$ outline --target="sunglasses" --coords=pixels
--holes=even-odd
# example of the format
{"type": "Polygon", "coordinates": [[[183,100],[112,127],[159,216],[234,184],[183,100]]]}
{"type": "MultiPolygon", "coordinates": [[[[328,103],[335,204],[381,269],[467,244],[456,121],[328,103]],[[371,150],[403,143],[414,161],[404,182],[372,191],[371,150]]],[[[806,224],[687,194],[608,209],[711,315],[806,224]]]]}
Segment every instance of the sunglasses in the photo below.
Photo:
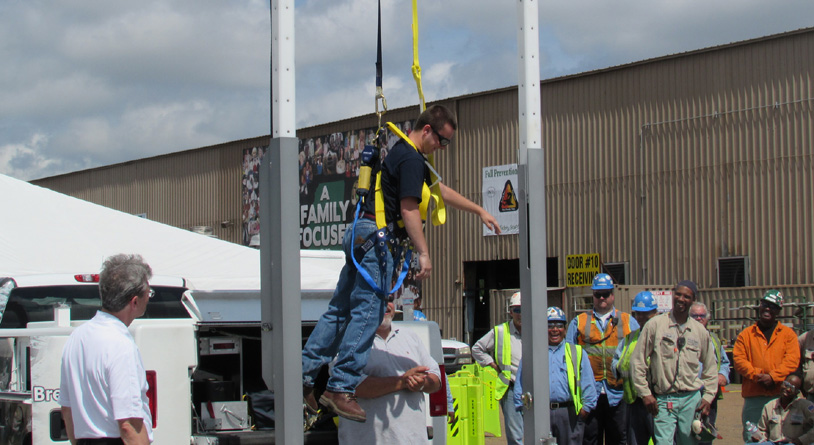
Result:
{"type": "Polygon", "coordinates": [[[690,314],[690,317],[694,318],[692,319],[701,320],[706,319],[706,315],[702,314],[690,314]]]}
{"type": "Polygon", "coordinates": [[[794,385],[787,381],[783,381],[782,384],[783,387],[786,388],[793,390],[796,393],[798,390],[798,388],[794,385]]]}
{"type": "Polygon", "coordinates": [[[613,294],[610,292],[604,292],[602,293],[594,293],[593,296],[594,298],[598,298],[603,299],[608,298],[613,294]]]}
{"type": "Polygon", "coordinates": [[[437,137],[441,146],[446,146],[450,144],[451,140],[444,137],[434,128],[432,126],[431,128],[433,132],[437,137]]]}
{"type": "Polygon", "coordinates": [[[773,303],[764,300],[760,302],[759,307],[763,308],[767,308],[778,311],[782,308],[781,307],[773,303]]]}
{"type": "Polygon", "coordinates": [[[513,313],[520,314],[521,312],[521,307],[519,306],[515,306],[511,308],[511,310],[513,313]]]}
{"type": "Polygon", "coordinates": [[[149,294],[148,298],[151,299],[155,296],[155,290],[151,288],[149,290],[149,294]]]}

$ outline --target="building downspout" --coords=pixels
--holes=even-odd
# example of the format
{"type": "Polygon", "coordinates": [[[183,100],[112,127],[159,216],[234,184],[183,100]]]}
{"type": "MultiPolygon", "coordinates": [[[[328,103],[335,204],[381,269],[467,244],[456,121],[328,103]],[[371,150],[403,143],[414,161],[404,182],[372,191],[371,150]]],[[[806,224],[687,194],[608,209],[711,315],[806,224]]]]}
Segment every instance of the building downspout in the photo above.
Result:
{"type": "Polygon", "coordinates": [[[641,210],[640,217],[640,251],[641,271],[640,282],[644,283],[646,280],[647,264],[645,260],[645,244],[646,240],[645,229],[645,201],[646,197],[645,190],[645,166],[644,143],[644,130],[649,127],[649,124],[645,124],[641,126],[640,135],[640,178],[641,183],[640,192],[640,206],[641,210]]]}

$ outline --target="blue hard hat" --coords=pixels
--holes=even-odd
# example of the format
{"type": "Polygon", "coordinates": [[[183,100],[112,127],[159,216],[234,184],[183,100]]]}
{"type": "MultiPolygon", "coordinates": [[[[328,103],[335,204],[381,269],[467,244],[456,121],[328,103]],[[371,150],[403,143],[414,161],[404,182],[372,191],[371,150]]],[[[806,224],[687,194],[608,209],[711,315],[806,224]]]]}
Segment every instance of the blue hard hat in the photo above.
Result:
{"type": "Polygon", "coordinates": [[[547,312],[547,319],[549,322],[556,321],[566,322],[566,316],[563,310],[558,307],[548,307],[547,312]]]}
{"type": "Polygon", "coordinates": [[[611,276],[605,273],[599,273],[594,277],[593,282],[591,288],[593,290],[613,290],[614,286],[611,276]]]}
{"type": "Polygon", "coordinates": [[[648,312],[659,309],[657,303],[652,293],[648,291],[640,292],[635,296],[632,307],[632,311],[641,312],[648,312]]]}

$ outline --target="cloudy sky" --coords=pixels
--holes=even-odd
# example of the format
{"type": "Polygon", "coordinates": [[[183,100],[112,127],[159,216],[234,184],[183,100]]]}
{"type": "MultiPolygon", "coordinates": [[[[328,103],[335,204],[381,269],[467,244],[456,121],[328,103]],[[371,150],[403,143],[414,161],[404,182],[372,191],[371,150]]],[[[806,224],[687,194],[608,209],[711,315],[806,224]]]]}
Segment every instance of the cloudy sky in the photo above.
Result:
{"type": "MultiPolygon", "coordinates": [[[[28,180],[124,161],[269,134],[270,17],[268,0],[143,0],[127,2],[104,0],[0,0],[0,173],[28,180]]],[[[543,80],[665,55],[814,26],[814,2],[807,0],[562,0],[540,2],[540,60],[543,80]]],[[[297,124],[301,128],[373,112],[376,17],[376,0],[296,0],[297,124]]],[[[419,1],[420,53],[425,94],[428,101],[517,84],[516,2],[494,0],[419,1]]],[[[411,72],[411,1],[383,0],[384,90],[391,109],[418,103],[411,72]]]]}

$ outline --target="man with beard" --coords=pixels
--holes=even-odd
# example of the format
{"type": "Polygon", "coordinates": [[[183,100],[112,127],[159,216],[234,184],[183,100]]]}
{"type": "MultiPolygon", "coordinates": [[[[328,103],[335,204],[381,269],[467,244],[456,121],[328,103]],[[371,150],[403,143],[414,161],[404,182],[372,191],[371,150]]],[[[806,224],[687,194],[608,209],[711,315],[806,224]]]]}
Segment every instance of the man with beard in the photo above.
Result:
{"type": "Polygon", "coordinates": [[[382,444],[403,444],[407,445],[428,443],[426,424],[426,407],[424,393],[430,394],[440,389],[440,372],[439,367],[417,335],[408,328],[393,328],[391,324],[395,311],[394,304],[389,302],[384,318],[377,330],[370,356],[363,372],[365,376],[356,389],[359,404],[366,412],[366,421],[362,423],[339,418],[339,443],[382,444]]]}
{"type": "MultiPolygon", "coordinates": [[[[628,444],[635,445],[647,445],[654,435],[654,418],[646,409],[641,398],[639,398],[631,379],[631,369],[630,360],[642,331],[641,328],[625,337],[624,342],[620,344],[616,351],[612,364],[612,368],[617,377],[624,378],[623,389],[623,400],[628,406],[628,413],[627,436],[628,444]]],[[[649,320],[657,315],[658,306],[652,292],[644,291],[636,294],[632,307],[632,315],[642,328],[649,320]]]]}
{"type": "Polygon", "coordinates": [[[743,330],[738,336],[733,351],[734,368],[742,377],[742,395],[744,402],[742,413],[743,437],[746,442],[751,438],[746,427],[747,421],[757,425],[764,405],[779,395],[782,389],[781,384],[787,376],[797,370],[800,359],[799,343],[796,335],[792,329],[776,321],[782,308],[783,296],[779,290],[767,290],[760,301],[758,309],[759,318],[755,324],[743,330]]]}
{"type": "Polygon", "coordinates": [[[715,354],[709,348],[710,339],[708,331],[698,322],[689,317],[689,308],[699,295],[696,284],[690,280],[679,281],[673,290],[673,307],[671,311],[653,318],[643,328],[631,360],[632,378],[634,386],[648,412],[654,416],[654,441],[656,445],[666,445],[676,443],[680,445],[695,444],[691,428],[696,411],[700,411],[702,416],[707,416],[717,387],[715,354]],[[702,385],[705,389],[703,398],[699,389],[702,385]]]}

